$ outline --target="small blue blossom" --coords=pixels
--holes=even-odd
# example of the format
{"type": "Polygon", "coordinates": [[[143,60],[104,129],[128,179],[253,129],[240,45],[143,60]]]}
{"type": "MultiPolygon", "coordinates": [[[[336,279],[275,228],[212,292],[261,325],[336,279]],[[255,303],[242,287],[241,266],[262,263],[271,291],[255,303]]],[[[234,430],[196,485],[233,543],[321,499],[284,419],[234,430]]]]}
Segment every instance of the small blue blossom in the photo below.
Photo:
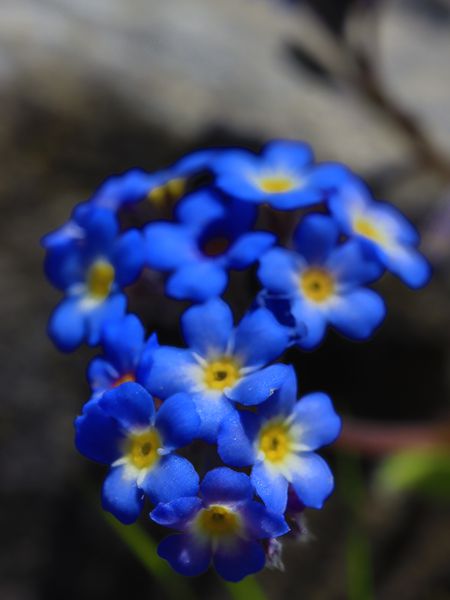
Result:
{"type": "Polygon", "coordinates": [[[430,265],[417,249],[420,240],[417,231],[397,209],[388,203],[375,201],[363,182],[354,177],[336,191],[329,200],[329,209],[347,235],[356,236],[370,255],[375,258],[388,270],[399,277],[406,284],[412,288],[418,288],[424,286],[428,281],[431,275],[430,265]]]}
{"type": "Polygon", "coordinates": [[[341,421],[334,411],[329,396],[320,392],[308,394],[297,402],[296,379],[292,366],[284,383],[271,399],[259,406],[257,415],[248,411],[236,412],[221,424],[218,437],[218,451],[225,464],[237,467],[252,466],[251,479],[257,493],[269,509],[281,513],[285,511],[288,499],[288,487],[291,486],[303,506],[319,509],[333,490],[333,476],[327,464],[315,451],[322,446],[333,442],[340,432],[341,421]]]}
{"type": "Polygon", "coordinates": [[[167,200],[177,200],[184,194],[188,178],[207,169],[216,154],[215,150],[200,150],[187,155],[178,161],[169,168],[151,173],[146,172],[140,169],[133,169],[120,175],[110,177],[100,186],[93,196],[91,202],[114,211],[137,203],[146,199],[152,204],[159,206],[167,200]]]}
{"type": "Polygon", "coordinates": [[[156,523],[183,532],[165,538],[158,547],[158,554],[169,562],[178,573],[189,576],[199,575],[205,572],[212,562],[219,575],[228,581],[236,582],[248,575],[259,571],[264,567],[266,560],[265,552],[261,541],[278,537],[288,532],[289,528],[282,515],[269,511],[261,504],[253,499],[253,488],[247,475],[233,471],[225,467],[220,467],[209,472],[204,478],[200,487],[200,496],[181,498],[168,503],[158,505],[152,512],[150,516],[156,523]]]}
{"type": "Polygon", "coordinates": [[[101,328],[106,320],[124,315],[126,307],[126,298],[122,291],[123,286],[131,284],[140,274],[144,260],[144,244],[141,234],[136,230],[130,230],[120,236],[116,218],[109,210],[86,203],[78,206],[67,224],[44,238],[42,243],[47,252],[45,260],[45,271],[50,281],[66,295],[55,309],[49,321],[49,335],[60,350],[67,351],[73,350],[85,339],[90,346],[99,343],[101,328]]]}
{"type": "Polygon", "coordinates": [[[199,302],[222,294],[228,284],[228,269],[244,269],[257,260],[260,254],[272,246],[276,239],[273,234],[261,231],[249,231],[253,224],[255,217],[254,207],[240,202],[225,201],[210,190],[204,189],[187,196],[177,207],[176,214],[178,219],[177,223],[163,221],[152,223],[146,227],[145,233],[147,248],[147,264],[152,268],[172,273],[167,282],[166,289],[168,295],[178,299],[188,299],[199,302]]]}
{"type": "Polygon", "coordinates": [[[153,351],[158,345],[155,333],[145,341],[145,332],[141,322],[136,315],[130,314],[123,317],[107,321],[103,326],[100,343],[103,349],[103,356],[94,358],[89,364],[87,375],[94,399],[98,398],[106,391],[126,382],[136,382],[143,385],[151,368],[153,351]]]}
{"type": "Polygon", "coordinates": [[[216,176],[215,186],[230,196],[246,201],[257,203],[267,203],[278,210],[290,210],[319,203],[326,199],[328,193],[336,188],[341,182],[349,177],[349,171],[342,165],[331,163],[315,165],[312,150],[308,145],[302,142],[284,140],[269,142],[258,156],[248,151],[240,149],[225,150],[216,156],[211,168],[216,176]]]}
{"type": "Polygon", "coordinates": [[[146,495],[153,503],[168,502],[181,496],[192,496],[198,492],[198,475],[189,460],[172,453],[177,449],[188,444],[197,436],[200,421],[192,401],[187,394],[177,394],[164,401],[156,414],[153,399],[143,387],[136,383],[128,382],[104,393],[98,400],[87,403],[82,414],[75,421],[76,437],[75,442],[79,452],[92,460],[111,466],[103,485],[102,499],[103,507],[124,523],[131,523],[137,519],[146,495]]]}
{"type": "MultiPolygon", "coordinates": [[[[368,338],[381,323],[385,315],[385,307],[382,298],[374,291],[363,286],[379,277],[382,271],[377,261],[366,259],[360,245],[355,239],[339,244],[339,228],[333,219],[324,215],[315,214],[306,216],[301,222],[294,233],[294,251],[281,248],[270,249],[261,259],[258,275],[263,286],[271,294],[280,294],[280,303],[289,298],[291,315],[298,333],[298,345],[305,349],[312,349],[322,341],[328,324],[347,337],[360,340],[368,338]]],[[[271,305],[276,304],[276,297],[272,297],[271,305]]]]}
{"type": "Polygon", "coordinates": [[[262,308],[246,315],[235,329],[233,325],[233,315],[227,304],[219,299],[213,299],[204,304],[191,307],[183,315],[181,321],[184,337],[189,348],[185,349],[163,346],[154,350],[152,367],[145,385],[152,393],[161,398],[165,398],[177,392],[185,392],[191,394],[202,423],[199,437],[214,443],[220,422],[234,412],[233,402],[249,406],[259,404],[268,398],[283,382],[288,366],[280,364],[265,366],[282,354],[288,344],[288,335],[268,310],[262,308]]]}

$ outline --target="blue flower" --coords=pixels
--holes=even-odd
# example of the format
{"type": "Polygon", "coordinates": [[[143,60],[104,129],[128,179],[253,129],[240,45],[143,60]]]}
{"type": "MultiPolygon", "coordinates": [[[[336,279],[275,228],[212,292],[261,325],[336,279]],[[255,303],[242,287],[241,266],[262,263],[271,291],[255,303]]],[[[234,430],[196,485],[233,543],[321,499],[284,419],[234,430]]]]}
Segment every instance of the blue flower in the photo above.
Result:
{"type": "Polygon", "coordinates": [[[235,149],[224,151],[215,158],[211,167],[216,176],[215,184],[219,189],[233,197],[250,202],[267,203],[278,210],[290,210],[323,202],[329,192],[349,177],[349,171],[342,165],[330,163],[315,166],[311,148],[304,142],[286,141],[273,141],[267,144],[259,156],[245,150],[235,149]]]}
{"type": "Polygon", "coordinates": [[[75,422],[77,448],[83,455],[97,462],[110,465],[110,470],[104,482],[102,497],[103,507],[125,523],[130,523],[136,520],[142,508],[145,495],[154,503],[171,501],[179,497],[196,495],[198,488],[198,476],[190,461],[172,453],[177,449],[188,444],[196,437],[200,422],[192,401],[187,394],[177,394],[167,399],[155,414],[153,398],[143,387],[136,383],[129,382],[107,392],[97,401],[86,404],[83,413],[75,422]]]}
{"type": "Polygon", "coordinates": [[[272,398],[258,407],[258,415],[248,411],[236,412],[223,422],[218,435],[218,453],[227,465],[241,467],[252,465],[251,480],[257,493],[270,510],[283,513],[286,508],[288,497],[288,487],[291,486],[298,498],[304,506],[319,509],[333,490],[333,476],[327,464],[315,451],[322,446],[333,442],[340,432],[341,421],[334,411],[330,399],[326,394],[318,392],[309,394],[296,402],[296,378],[292,367],[284,383],[272,398]]]}
{"type": "Polygon", "coordinates": [[[400,212],[390,204],[376,201],[372,197],[366,186],[355,177],[348,181],[330,198],[329,205],[330,210],[346,234],[357,237],[371,256],[376,258],[385,268],[397,276],[411,288],[418,288],[424,286],[429,280],[431,273],[430,265],[424,257],[418,252],[419,236],[415,229],[400,212]]]}
{"type": "Polygon", "coordinates": [[[122,291],[122,287],[130,284],[137,278],[143,266],[144,258],[144,244],[141,234],[136,230],[130,230],[120,236],[116,217],[108,210],[85,202],[76,208],[70,221],[58,230],[44,237],[42,244],[47,250],[45,261],[45,271],[51,282],[66,295],[53,312],[49,324],[49,335],[60,350],[71,351],[85,339],[92,346],[99,342],[101,327],[106,320],[124,315],[126,307],[126,298],[122,291]]]}
{"type": "Polygon", "coordinates": [[[153,351],[158,345],[155,333],[145,341],[145,331],[138,317],[132,314],[108,321],[104,324],[101,335],[101,344],[104,352],[103,356],[94,358],[89,364],[87,376],[93,393],[93,399],[100,397],[104,392],[126,382],[136,382],[143,385],[151,368],[153,351]]]}
{"type": "Polygon", "coordinates": [[[184,337],[189,347],[185,349],[163,346],[154,350],[152,367],[145,385],[152,393],[161,398],[165,398],[177,392],[185,392],[191,394],[202,422],[200,436],[209,442],[214,442],[220,422],[234,412],[233,402],[249,406],[263,402],[281,385],[288,369],[287,365],[277,364],[265,367],[285,350],[289,336],[268,310],[262,308],[246,315],[234,329],[232,312],[226,303],[219,299],[213,299],[202,305],[193,306],[184,313],[181,320],[184,337]]]}
{"type": "Polygon", "coordinates": [[[92,197],[92,202],[114,211],[139,202],[145,199],[156,206],[160,206],[167,200],[177,200],[184,194],[188,178],[207,169],[217,151],[212,150],[200,150],[187,155],[168,168],[157,172],[149,173],[139,169],[133,169],[120,175],[111,177],[102,184],[92,197]]]}
{"type": "Polygon", "coordinates": [[[145,231],[147,247],[147,262],[150,267],[172,273],[167,283],[166,290],[169,295],[178,299],[188,299],[200,302],[222,294],[228,282],[228,269],[245,269],[275,242],[275,236],[271,233],[259,231],[249,231],[255,219],[255,207],[239,202],[225,201],[207,188],[189,195],[177,207],[178,223],[160,221],[150,224],[145,231]]]}
{"type": "Polygon", "coordinates": [[[259,571],[264,567],[266,559],[264,549],[260,540],[278,537],[288,532],[289,528],[282,516],[268,510],[261,504],[253,500],[253,488],[247,475],[233,471],[225,467],[220,467],[209,472],[204,478],[200,487],[201,496],[181,498],[172,502],[158,505],[150,515],[156,523],[183,532],[165,538],[158,547],[158,554],[169,562],[178,573],[189,576],[198,575],[205,572],[212,561],[217,572],[227,581],[237,582],[248,575],[259,571]]]}
{"type": "Polygon", "coordinates": [[[381,323],[385,315],[385,308],[383,300],[375,291],[362,287],[380,276],[382,269],[376,261],[366,259],[360,245],[356,240],[339,243],[339,230],[337,225],[329,216],[316,214],[307,216],[301,221],[294,234],[295,251],[278,248],[268,251],[261,259],[258,275],[262,284],[272,296],[271,304],[276,306],[276,295],[280,295],[280,303],[289,298],[290,310],[295,326],[300,332],[298,343],[303,349],[312,349],[323,340],[328,323],[348,338],[361,340],[368,338],[381,323]],[[306,330],[301,332],[302,325],[306,330]]]}

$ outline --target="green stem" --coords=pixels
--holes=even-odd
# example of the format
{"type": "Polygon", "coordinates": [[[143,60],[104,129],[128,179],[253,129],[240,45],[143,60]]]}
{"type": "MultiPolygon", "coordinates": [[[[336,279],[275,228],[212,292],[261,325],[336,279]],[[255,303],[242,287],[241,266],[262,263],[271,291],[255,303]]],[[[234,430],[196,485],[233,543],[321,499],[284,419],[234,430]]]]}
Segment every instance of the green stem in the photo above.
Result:
{"type": "Polygon", "coordinates": [[[102,512],[106,521],[146,569],[159,583],[166,593],[168,597],[177,600],[181,598],[184,600],[195,600],[195,597],[187,580],[177,574],[162,560],[157,555],[157,545],[148,534],[138,524],[128,525],[123,525],[113,517],[102,510],[102,512]]]}
{"type": "Polygon", "coordinates": [[[252,576],[245,577],[245,579],[238,583],[225,583],[231,597],[235,600],[267,600],[267,597],[258,582],[256,578],[252,576]]]}

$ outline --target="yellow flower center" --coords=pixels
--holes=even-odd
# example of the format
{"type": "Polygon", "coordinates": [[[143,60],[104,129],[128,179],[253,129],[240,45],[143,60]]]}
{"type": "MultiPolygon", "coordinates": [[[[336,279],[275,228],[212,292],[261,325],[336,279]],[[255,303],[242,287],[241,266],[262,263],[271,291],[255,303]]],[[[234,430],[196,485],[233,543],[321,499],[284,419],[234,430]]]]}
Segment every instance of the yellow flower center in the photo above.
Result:
{"type": "Polygon", "coordinates": [[[115,278],[115,271],[113,266],[108,261],[102,260],[98,260],[93,263],[88,272],[87,277],[87,287],[89,295],[98,300],[103,300],[108,297],[115,278]]]}
{"type": "Polygon", "coordinates": [[[167,201],[176,201],[184,194],[186,187],[186,180],[182,178],[174,178],[163,185],[153,188],[148,195],[148,200],[153,204],[157,206],[161,206],[167,201]]]}
{"type": "Polygon", "coordinates": [[[228,507],[221,505],[212,505],[207,508],[200,511],[196,523],[201,532],[212,537],[221,537],[235,535],[240,529],[240,517],[228,507]]]}
{"type": "Polygon", "coordinates": [[[145,469],[151,467],[158,461],[159,457],[158,450],[161,446],[161,439],[156,428],[151,428],[143,432],[131,434],[128,438],[126,444],[126,455],[130,463],[139,469],[145,469]]]}
{"type": "Polygon", "coordinates": [[[271,194],[282,193],[290,191],[296,187],[296,183],[292,178],[287,175],[273,175],[271,176],[264,176],[258,179],[257,183],[260,189],[265,192],[271,194]]]}
{"type": "Polygon", "coordinates": [[[204,371],[204,381],[205,385],[208,389],[222,391],[226,388],[234,385],[240,377],[240,366],[234,358],[225,356],[207,364],[204,371]]]}
{"type": "Polygon", "coordinates": [[[386,241],[386,237],[384,233],[377,228],[372,222],[366,219],[360,217],[354,220],[353,227],[354,231],[358,234],[369,239],[378,243],[383,243],[386,241]]]}
{"type": "Polygon", "coordinates": [[[119,378],[115,381],[113,387],[117,387],[124,383],[131,382],[135,382],[136,380],[135,375],[131,373],[127,373],[119,378]]]}
{"type": "Polygon", "coordinates": [[[326,301],[333,294],[335,286],[334,279],[328,271],[320,268],[311,268],[306,270],[301,274],[300,281],[300,287],[302,292],[308,299],[318,303],[326,301]]]}
{"type": "Polygon", "coordinates": [[[259,447],[268,461],[274,463],[281,463],[291,451],[292,443],[289,427],[285,422],[275,422],[271,421],[262,428],[259,437],[259,447]]]}

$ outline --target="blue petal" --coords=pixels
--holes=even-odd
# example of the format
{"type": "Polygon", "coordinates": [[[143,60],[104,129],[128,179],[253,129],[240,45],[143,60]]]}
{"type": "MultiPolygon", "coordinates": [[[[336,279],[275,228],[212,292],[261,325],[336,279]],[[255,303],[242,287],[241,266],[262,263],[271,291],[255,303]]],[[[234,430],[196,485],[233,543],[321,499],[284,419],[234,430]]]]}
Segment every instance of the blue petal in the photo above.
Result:
{"type": "Polygon", "coordinates": [[[197,496],[199,488],[199,477],[192,464],[185,458],[172,454],[162,457],[156,465],[149,471],[141,485],[141,487],[153,503],[164,502],[169,502],[181,497],[186,497],[197,496]]]}
{"type": "Polygon", "coordinates": [[[271,292],[292,295],[298,294],[299,284],[299,276],[300,272],[305,265],[304,260],[295,253],[282,248],[275,248],[270,250],[262,256],[258,272],[258,276],[263,286],[271,292]]]}
{"type": "Polygon", "coordinates": [[[384,319],[386,312],[384,301],[374,290],[360,288],[341,296],[337,296],[328,310],[328,318],[331,324],[339,331],[345,335],[353,339],[363,340],[371,336],[384,319]]]}
{"type": "Polygon", "coordinates": [[[237,582],[250,574],[260,571],[265,566],[265,554],[263,548],[258,542],[243,540],[239,539],[235,544],[225,545],[220,545],[213,557],[214,566],[220,576],[227,581],[233,582],[237,582]]]}
{"type": "Polygon", "coordinates": [[[177,572],[185,576],[196,576],[202,574],[208,569],[211,559],[211,548],[209,544],[200,543],[193,535],[171,535],[161,541],[158,547],[158,555],[162,558],[168,561],[172,568],[177,572]]]}
{"type": "Polygon", "coordinates": [[[374,203],[372,196],[365,183],[354,175],[329,198],[329,208],[332,215],[346,234],[353,234],[353,219],[355,214],[360,213],[364,213],[370,205],[374,203]]]}
{"type": "Polygon", "coordinates": [[[130,524],[137,520],[142,508],[144,499],[142,491],[137,486],[136,480],[129,477],[126,471],[126,465],[112,468],[105,479],[102,490],[102,505],[104,509],[112,513],[118,519],[125,524],[130,524]]]}
{"type": "Polygon", "coordinates": [[[147,427],[153,424],[155,411],[153,399],[147,391],[140,385],[136,383],[131,382],[124,383],[116,388],[108,391],[99,399],[99,405],[109,416],[113,418],[126,430],[147,427]]]}
{"type": "Polygon", "coordinates": [[[198,437],[208,442],[215,443],[219,428],[224,420],[229,418],[235,410],[231,402],[220,393],[208,392],[199,392],[192,396],[196,409],[201,421],[200,432],[199,430],[198,437]]]}
{"type": "Polygon", "coordinates": [[[378,260],[368,260],[359,241],[355,239],[342,244],[334,249],[329,256],[325,266],[334,276],[340,287],[353,287],[372,282],[379,278],[385,269],[383,267],[378,260]]]}
{"type": "Polygon", "coordinates": [[[118,423],[113,419],[102,411],[97,402],[89,403],[89,407],[85,407],[82,415],[76,418],[75,423],[75,444],[79,452],[88,458],[99,463],[111,464],[121,456],[121,443],[124,438],[118,423]]]}
{"type": "Polygon", "coordinates": [[[197,150],[186,155],[179,160],[173,165],[172,170],[179,175],[188,175],[205,170],[205,169],[209,168],[213,161],[220,151],[216,149],[204,149],[200,150],[197,150]]]}
{"type": "Polygon", "coordinates": [[[44,263],[44,268],[46,276],[53,285],[62,290],[66,290],[76,283],[84,282],[85,276],[85,267],[83,263],[82,256],[75,244],[71,243],[65,243],[60,246],[51,249],[47,252],[44,263]]]}
{"type": "Polygon", "coordinates": [[[296,250],[310,263],[314,265],[320,265],[325,261],[332,250],[336,246],[339,236],[339,230],[334,220],[327,216],[319,214],[313,214],[305,217],[299,224],[294,233],[294,242],[296,250]]]}
{"type": "Polygon", "coordinates": [[[164,271],[170,271],[197,259],[200,253],[197,247],[195,235],[191,228],[184,225],[164,222],[156,222],[147,226],[144,231],[146,247],[146,260],[148,265],[153,268],[164,271]]]}
{"type": "Polygon", "coordinates": [[[257,371],[241,379],[237,385],[226,392],[227,397],[237,403],[247,406],[251,406],[261,404],[267,400],[281,387],[289,373],[289,366],[282,364],[275,364],[257,371]]]}
{"type": "Polygon", "coordinates": [[[69,297],[62,300],[53,311],[48,324],[48,334],[51,339],[59,350],[66,352],[72,351],[81,344],[86,334],[86,324],[85,313],[80,307],[80,301],[78,297],[69,297]]]}
{"type": "Polygon", "coordinates": [[[200,490],[206,504],[223,503],[238,503],[247,501],[253,498],[253,489],[250,479],[246,474],[234,471],[226,467],[219,467],[208,472],[205,476],[200,486],[200,490]]]}
{"type": "Polygon", "coordinates": [[[106,321],[120,317],[124,315],[127,307],[127,299],[125,295],[121,293],[114,293],[96,306],[90,309],[85,310],[85,315],[87,334],[87,343],[92,346],[94,346],[100,343],[101,333],[103,327],[106,321]]]}
{"type": "Polygon", "coordinates": [[[283,353],[288,344],[288,334],[285,328],[281,327],[276,319],[268,309],[260,308],[246,315],[237,327],[235,334],[235,345],[234,352],[236,356],[240,358],[245,366],[262,366],[272,361],[283,353]]]}
{"type": "Polygon", "coordinates": [[[167,294],[172,297],[178,299],[186,299],[198,302],[202,302],[216,296],[220,296],[226,288],[228,281],[228,276],[225,270],[210,260],[202,260],[182,267],[171,276],[168,281],[166,287],[167,294]]]}
{"type": "Polygon", "coordinates": [[[116,280],[120,286],[127,286],[137,279],[144,265],[145,251],[145,246],[143,237],[140,231],[134,229],[128,231],[118,238],[113,248],[111,259],[115,269],[115,274],[116,280]]]}
{"type": "Polygon", "coordinates": [[[400,278],[405,284],[414,289],[420,288],[427,284],[431,276],[431,268],[427,260],[415,249],[404,246],[388,253],[386,257],[386,265],[389,270],[400,278]]]}
{"type": "Polygon", "coordinates": [[[313,451],[322,446],[333,442],[337,437],[341,429],[341,419],[335,412],[330,398],[326,394],[319,392],[305,395],[296,405],[294,409],[295,421],[299,428],[299,435],[296,441],[301,444],[304,449],[313,451]]]}
{"type": "Polygon", "coordinates": [[[97,206],[92,203],[86,203],[77,206],[74,216],[79,225],[85,229],[85,245],[90,254],[99,254],[101,255],[108,254],[117,236],[119,229],[117,218],[111,211],[105,208],[97,206]]]}
{"type": "Polygon", "coordinates": [[[220,457],[226,465],[237,467],[244,467],[254,463],[256,456],[256,451],[254,445],[254,441],[259,429],[259,419],[255,414],[248,412],[242,412],[234,411],[228,418],[223,421],[219,429],[217,440],[217,450],[220,457]]]}
{"type": "Polygon", "coordinates": [[[151,393],[163,399],[165,399],[178,392],[190,392],[194,390],[198,384],[192,374],[193,369],[198,366],[190,350],[176,348],[167,346],[163,346],[154,350],[152,367],[145,382],[145,387],[149,389],[151,393]]]}
{"type": "Polygon", "coordinates": [[[213,191],[209,190],[200,190],[185,197],[176,207],[176,216],[179,221],[188,225],[194,225],[198,228],[202,227],[211,222],[224,218],[226,214],[226,210],[225,205],[213,191]]]}
{"type": "Polygon", "coordinates": [[[276,239],[275,235],[267,232],[259,232],[254,232],[244,233],[232,246],[227,253],[227,261],[230,269],[244,269],[254,262],[271,246],[275,243],[276,239]]]}
{"type": "Polygon", "coordinates": [[[97,190],[92,198],[92,202],[99,206],[115,211],[119,210],[122,206],[135,203],[144,199],[150,190],[153,176],[139,169],[132,169],[122,174],[111,177],[104,182],[97,190]]]}
{"type": "Polygon", "coordinates": [[[146,387],[146,383],[148,379],[153,363],[153,359],[154,351],[159,348],[159,344],[158,339],[156,334],[152,334],[145,343],[138,362],[136,373],[136,381],[146,387]]]}
{"type": "Polygon", "coordinates": [[[179,393],[170,397],[163,402],[157,413],[156,417],[155,426],[162,435],[164,448],[172,450],[187,445],[198,435],[200,427],[200,418],[197,413],[195,405],[192,399],[189,395],[183,393],[179,393]]]}
{"type": "Polygon", "coordinates": [[[142,323],[136,315],[130,314],[122,318],[109,321],[105,323],[102,332],[102,343],[105,355],[110,363],[115,367],[120,374],[130,373],[134,372],[141,352],[144,344],[144,329],[142,323]]]}
{"type": "Polygon", "coordinates": [[[94,393],[101,393],[114,386],[115,382],[119,379],[120,373],[107,361],[101,358],[95,358],[88,364],[87,378],[91,388],[94,393]]]}
{"type": "Polygon", "coordinates": [[[278,472],[269,469],[262,461],[253,466],[251,474],[251,480],[257,493],[269,510],[273,511],[280,514],[284,513],[287,503],[288,482],[282,474],[278,472]]]}
{"type": "Polygon", "coordinates": [[[151,519],[160,525],[183,531],[189,524],[189,523],[202,507],[202,503],[199,497],[182,497],[167,503],[159,503],[155,509],[150,514],[151,519]]]}
{"type": "Polygon", "coordinates": [[[225,353],[233,330],[233,315],[228,305],[220,299],[216,298],[201,305],[191,307],[181,316],[181,322],[184,338],[188,346],[202,357],[219,356],[225,353]]]}
{"type": "Polygon", "coordinates": [[[307,180],[309,186],[320,189],[326,198],[331,193],[343,188],[354,176],[352,172],[342,164],[329,162],[315,165],[308,174],[307,180]]]}
{"type": "Polygon", "coordinates": [[[282,384],[278,387],[274,393],[264,404],[260,406],[258,412],[265,419],[269,419],[273,417],[284,416],[290,416],[297,400],[297,379],[294,367],[291,365],[288,366],[284,365],[285,369],[285,375],[282,384]]]}
{"type": "Polygon", "coordinates": [[[318,509],[322,508],[324,502],[332,492],[334,487],[334,483],[333,476],[326,462],[318,455],[312,452],[299,453],[295,468],[292,470],[292,485],[298,497],[305,506],[318,509]]]}
{"type": "Polygon", "coordinates": [[[298,187],[289,192],[272,194],[266,196],[265,201],[273,207],[279,210],[292,210],[298,208],[311,206],[320,203],[323,199],[323,195],[321,191],[309,185],[306,177],[305,181],[298,187]]]}
{"type": "Polygon", "coordinates": [[[243,518],[247,532],[252,539],[262,539],[278,537],[287,533],[290,529],[285,520],[283,515],[270,511],[260,503],[255,501],[250,501],[240,509],[240,513],[243,518]]]}
{"type": "Polygon", "coordinates": [[[292,313],[296,322],[297,328],[302,331],[301,326],[304,325],[306,330],[297,341],[301,349],[310,350],[318,346],[322,340],[325,334],[327,321],[322,311],[311,303],[302,300],[298,300],[292,304],[292,313]]]}
{"type": "Polygon", "coordinates": [[[307,143],[290,140],[276,140],[270,142],[264,147],[263,152],[264,161],[268,162],[272,168],[284,168],[290,172],[293,171],[301,172],[312,163],[314,156],[311,148],[307,143]]]}

